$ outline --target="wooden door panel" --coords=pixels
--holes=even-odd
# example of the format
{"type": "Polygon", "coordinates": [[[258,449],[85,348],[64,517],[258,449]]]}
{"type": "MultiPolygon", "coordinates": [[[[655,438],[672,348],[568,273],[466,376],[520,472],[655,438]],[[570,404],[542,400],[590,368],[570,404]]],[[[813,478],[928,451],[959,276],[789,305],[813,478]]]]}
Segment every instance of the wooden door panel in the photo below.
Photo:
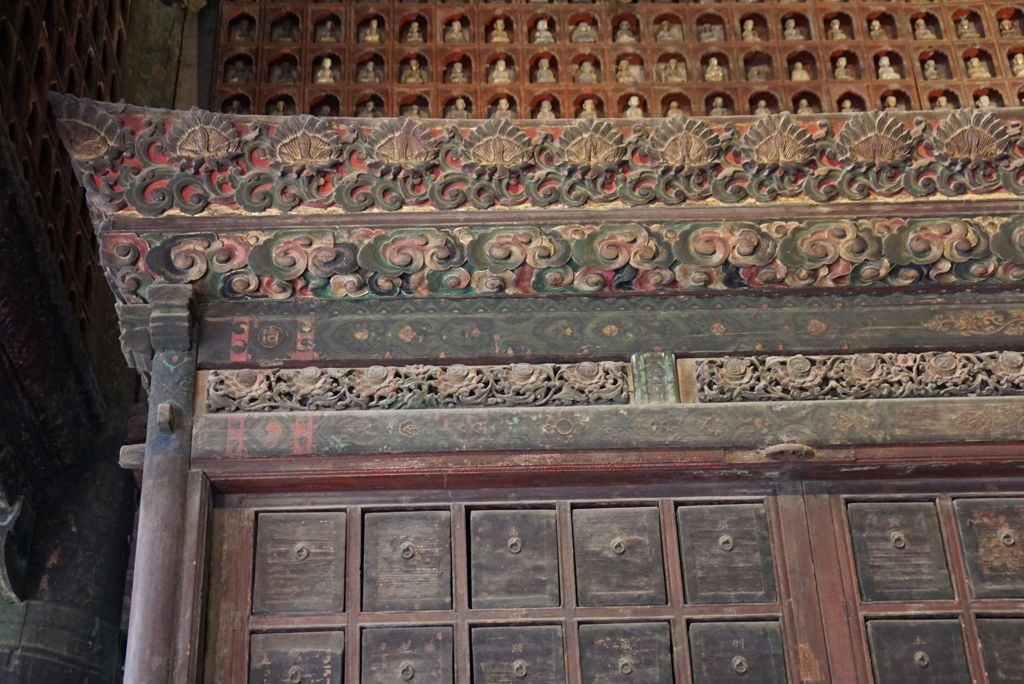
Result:
{"type": "Polygon", "coordinates": [[[954,504],[956,511],[973,595],[980,598],[1024,598],[1024,499],[999,498],[995,499],[959,499],[954,504]]]}
{"type": "Polygon", "coordinates": [[[787,678],[780,626],[775,622],[719,622],[715,623],[697,623],[690,626],[691,658],[694,684],[785,684],[787,678]]]}
{"type": "Polygon", "coordinates": [[[577,509],[573,511],[573,534],[576,569],[578,602],[584,606],[625,606],[666,604],[666,593],[659,510],[653,507],[633,507],[629,508],[609,508],[577,509]]]}
{"type": "Polygon", "coordinates": [[[452,607],[451,564],[451,515],[446,511],[367,513],[364,520],[363,579],[363,611],[446,610],[452,607]]]}
{"type": "Polygon", "coordinates": [[[529,608],[558,606],[560,602],[558,548],[555,510],[484,510],[472,512],[470,516],[471,537],[470,542],[472,605],[477,608],[529,608]]]}
{"type": "Polygon", "coordinates": [[[342,632],[309,632],[305,633],[272,633],[251,635],[249,684],[342,684],[343,677],[344,636],[342,632]]]}
{"type": "Polygon", "coordinates": [[[670,629],[669,624],[664,622],[652,623],[633,623],[589,624],[581,626],[579,632],[583,681],[596,684],[630,684],[635,681],[647,684],[674,684],[670,629]]]}

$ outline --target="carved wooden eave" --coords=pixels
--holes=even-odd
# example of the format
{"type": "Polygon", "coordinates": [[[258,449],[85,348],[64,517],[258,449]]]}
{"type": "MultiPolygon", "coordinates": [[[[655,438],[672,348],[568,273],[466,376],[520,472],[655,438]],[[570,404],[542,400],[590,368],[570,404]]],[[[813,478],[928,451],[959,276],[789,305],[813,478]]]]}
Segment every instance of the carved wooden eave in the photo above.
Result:
{"type": "Polygon", "coordinates": [[[1023,404],[1016,378],[1008,391],[975,392],[976,372],[955,391],[876,395],[869,377],[866,398],[824,395],[791,404],[737,390],[723,399],[700,400],[682,364],[723,356],[878,353],[896,350],[1014,354],[1024,346],[1024,212],[1024,109],[707,119],[461,122],[244,116],[143,109],[54,95],[52,100],[65,142],[94,213],[103,267],[119,302],[125,351],[136,368],[147,371],[154,286],[177,285],[194,294],[201,384],[214,371],[316,367],[336,379],[371,365],[380,377],[420,378],[426,363],[443,375],[453,366],[492,378],[502,364],[526,361],[564,369],[581,362],[634,363],[628,368],[629,401],[612,404],[467,405],[451,413],[407,392],[436,392],[421,381],[386,388],[408,412],[380,410],[387,401],[357,399],[330,412],[308,411],[302,385],[292,406],[270,412],[197,412],[192,456],[208,465],[224,458],[406,452],[614,449],[624,437],[634,449],[762,447],[795,440],[828,447],[916,442],[1017,442],[1023,404]],[[972,418],[960,425],[939,418],[950,409],[972,418]]]}

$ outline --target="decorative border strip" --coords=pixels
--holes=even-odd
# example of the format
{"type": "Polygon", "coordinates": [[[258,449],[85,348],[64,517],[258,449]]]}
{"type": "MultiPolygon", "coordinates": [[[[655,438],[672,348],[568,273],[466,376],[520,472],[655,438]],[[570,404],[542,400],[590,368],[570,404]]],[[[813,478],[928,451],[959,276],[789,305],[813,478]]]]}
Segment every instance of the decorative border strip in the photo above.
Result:
{"type": "Polygon", "coordinates": [[[549,124],[492,120],[455,125],[439,121],[324,119],[308,116],[276,117],[230,116],[197,110],[177,112],[107,104],[54,94],[50,98],[66,146],[94,209],[103,216],[125,211],[155,217],[172,211],[195,216],[206,212],[391,211],[420,206],[444,211],[498,207],[671,206],[698,201],[763,204],[798,198],[817,203],[874,198],[911,199],[973,195],[1024,196],[1024,145],[1018,111],[957,110],[945,116],[925,113],[912,121],[880,111],[808,121],[782,113],[758,119],[739,117],[719,121],[684,118],[634,122],[619,120],[574,120],[549,124]]]}
{"type": "Polygon", "coordinates": [[[933,352],[923,353],[865,353],[852,355],[731,357],[698,360],[695,365],[698,401],[702,403],[829,400],[844,399],[848,400],[1002,396],[1024,395],[1024,354],[1015,351],[976,353],[933,352]]]}
{"type": "Polygon", "coordinates": [[[578,406],[630,403],[628,363],[606,361],[571,364],[531,364],[519,363],[502,366],[426,366],[349,368],[212,371],[208,376],[206,410],[211,413],[298,411],[342,411],[376,409],[396,410],[442,408],[578,406]]]}
{"type": "Polygon", "coordinates": [[[1024,216],[979,218],[942,217],[915,219],[890,218],[755,222],[726,221],[487,227],[249,231],[238,233],[102,233],[101,255],[108,277],[124,302],[146,302],[146,289],[154,281],[194,284],[202,299],[285,299],[294,297],[345,298],[577,294],[719,290],[1001,284],[1024,281],[1024,216]]]}

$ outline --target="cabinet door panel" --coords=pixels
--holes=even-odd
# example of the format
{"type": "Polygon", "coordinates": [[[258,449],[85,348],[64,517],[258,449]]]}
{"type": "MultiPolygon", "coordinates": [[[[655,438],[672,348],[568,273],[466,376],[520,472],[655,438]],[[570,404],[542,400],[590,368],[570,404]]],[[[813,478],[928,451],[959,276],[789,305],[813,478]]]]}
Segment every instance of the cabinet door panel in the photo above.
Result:
{"type": "Polygon", "coordinates": [[[967,684],[971,682],[967,664],[960,624],[955,620],[872,620],[867,623],[868,637],[876,684],[967,684]]]}
{"type": "Polygon", "coordinates": [[[250,640],[250,657],[249,684],[275,684],[293,682],[304,684],[341,684],[343,680],[343,662],[344,640],[343,632],[282,633],[254,634],[250,640]]]}
{"type": "Polygon", "coordinates": [[[564,654],[561,628],[556,626],[527,626],[523,627],[475,627],[471,633],[473,668],[473,684],[518,684],[523,681],[532,684],[565,684],[564,654]]]}
{"type": "Polygon", "coordinates": [[[977,622],[986,670],[988,674],[989,684],[1024,684],[1024,618],[979,618],[977,622]]]}
{"type": "Polygon", "coordinates": [[[961,499],[954,504],[958,518],[971,587],[973,595],[980,598],[1024,598],[1024,509],[1024,499],[961,499]]]}
{"type": "Polygon", "coordinates": [[[471,538],[470,547],[472,602],[473,608],[512,608],[553,607],[559,605],[559,571],[555,512],[550,510],[473,511],[470,516],[471,538]]]}
{"type": "Polygon", "coordinates": [[[367,513],[364,518],[363,583],[363,610],[368,611],[444,610],[452,607],[451,552],[451,526],[450,513],[446,511],[417,511],[407,512],[367,513]]]}
{"type": "Polygon", "coordinates": [[[581,625],[579,632],[583,682],[599,684],[642,682],[646,684],[672,684],[674,680],[673,673],[670,631],[668,623],[634,623],[630,624],[597,624],[581,625]]]}
{"type": "Polygon", "coordinates": [[[373,628],[364,630],[362,634],[362,684],[393,684],[399,682],[408,682],[430,684],[451,684],[453,680],[453,633],[451,627],[439,626],[435,627],[373,628]]]}
{"type": "Polygon", "coordinates": [[[262,513],[258,518],[253,593],[253,611],[257,614],[290,613],[335,613],[344,611],[346,516],[344,512],[297,513],[262,513]]]}
{"type": "Polygon", "coordinates": [[[786,684],[786,671],[780,626],[775,622],[719,622],[715,623],[694,623],[690,628],[691,658],[694,684],[786,684]]]}
{"type": "Polygon", "coordinates": [[[578,600],[581,606],[598,606],[657,605],[666,603],[666,596],[659,512],[654,506],[629,508],[581,509],[573,510],[573,532],[578,600]]]}
{"type": "Polygon", "coordinates": [[[938,519],[934,504],[925,502],[881,502],[877,503],[851,503],[848,508],[849,519],[858,576],[862,596],[866,601],[929,600],[953,598],[953,591],[947,566],[938,519]]]}
{"type": "Polygon", "coordinates": [[[686,596],[689,603],[767,603],[776,601],[776,589],[766,514],[762,504],[715,505],[683,506],[677,510],[677,517],[686,596]]]}

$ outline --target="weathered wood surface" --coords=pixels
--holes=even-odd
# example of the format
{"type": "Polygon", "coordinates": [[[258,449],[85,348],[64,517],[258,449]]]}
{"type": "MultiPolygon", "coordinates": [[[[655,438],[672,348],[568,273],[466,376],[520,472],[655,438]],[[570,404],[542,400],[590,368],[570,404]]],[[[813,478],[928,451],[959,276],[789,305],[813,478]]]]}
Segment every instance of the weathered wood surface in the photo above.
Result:
{"type": "Polygon", "coordinates": [[[1024,649],[1020,648],[1024,640],[1024,618],[979,618],[977,622],[980,639],[985,661],[989,684],[1024,684],[1024,649]]]}
{"type": "Polygon", "coordinates": [[[363,611],[443,610],[452,608],[451,513],[440,511],[421,511],[413,513],[391,512],[367,513],[364,519],[363,592],[363,611]]]}
{"type": "Polygon", "coordinates": [[[573,535],[578,601],[581,606],[610,606],[665,605],[667,598],[661,532],[658,509],[651,507],[631,507],[627,508],[608,508],[578,509],[573,511],[573,535]]]}
{"type": "Polygon", "coordinates": [[[866,623],[876,684],[944,684],[965,683],[973,681],[969,672],[960,622],[956,620],[935,619],[931,620],[872,620],[866,623]]]}
{"type": "Polygon", "coordinates": [[[719,623],[698,623],[690,626],[690,637],[693,680],[695,684],[784,684],[787,680],[781,632],[777,622],[723,622],[719,623]]]}
{"type": "Polygon", "coordinates": [[[508,362],[509,358],[574,360],[582,358],[626,358],[635,353],[658,351],[685,356],[715,356],[734,353],[797,353],[940,349],[1021,348],[1024,344],[1024,293],[1014,292],[867,295],[829,298],[748,296],[533,299],[334,302],[301,301],[204,305],[200,309],[200,366],[204,368],[253,365],[332,363],[339,365],[380,362],[508,362]]]}
{"type": "Polygon", "coordinates": [[[962,499],[954,503],[959,524],[966,564],[969,574],[972,595],[979,598],[1012,598],[1024,596],[1024,498],[1006,499],[962,499]]]}
{"type": "Polygon", "coordinates": [[[672,651],[669,624],[662,622],[638,623],[587,624],[579,627],[583,681],[613,684],[627,684],[638,681],[647,684],[675,684],[672,669],[672,651]]]}
{"type": "Polygon", "coordinates": [[[517,626],[513,627],[479,627],[471,630],[473,665],[473,682],[477,684],[504,684],[522,680],[544,684],[565,684],[565,672],[562,628],[555,626],[517,626]]]}
{"type": "Polygon", "coordinates": [[[479,510],[470,513],[471,604],[473,608],[510,608],[555,607],[559,605],[559,570],[557,550],[556,515],[554,510],[479,510]]]}
{"type": "Polygon", "coordinates": [[[193,440],[193,457],[197,462],[213,459],[259,459],[268,457],[373,453],[491,452],[537,450],[759,448],[788,442],[816,446],[962,442],[995,442],[1019,440],[1024,422],[1024,397],[998,397],[968,398],[690,405],[609,406],[554,408],[332,412],[297,412],[282,414],[198,415],[193,440]]]}

